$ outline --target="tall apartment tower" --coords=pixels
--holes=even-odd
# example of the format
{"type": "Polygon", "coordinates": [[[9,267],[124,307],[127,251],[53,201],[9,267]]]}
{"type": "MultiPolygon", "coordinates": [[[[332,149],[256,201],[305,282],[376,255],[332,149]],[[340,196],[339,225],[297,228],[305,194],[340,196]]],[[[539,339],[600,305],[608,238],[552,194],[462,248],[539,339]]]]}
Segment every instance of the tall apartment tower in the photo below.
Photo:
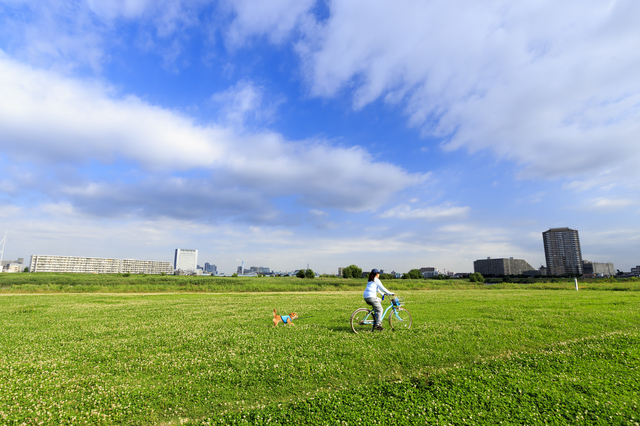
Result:
{"type": "Polygon", "coordinates": [[[197,271],[197,263],[198,251],[190,249],[175,249],[174,266],[174,270],[191,271],[197,271]]]}
{"type": "Polygon", "coordinates": [[[561,275],[570,274],[583,275],[582,257],[580,245],[578,231],[566,227],[564,228],[552,228],[547,231],[543,232],[543,238],[548,275],[561,275]]]}

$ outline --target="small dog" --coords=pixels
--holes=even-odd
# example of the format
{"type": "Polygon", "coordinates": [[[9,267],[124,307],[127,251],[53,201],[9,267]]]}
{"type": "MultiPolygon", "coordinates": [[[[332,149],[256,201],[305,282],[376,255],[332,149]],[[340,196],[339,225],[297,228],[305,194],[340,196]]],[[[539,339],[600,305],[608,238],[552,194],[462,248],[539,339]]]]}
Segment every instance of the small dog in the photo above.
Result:
{"type": "Polygon", "coordinates": [[[296,313],[294,312],[290,313],[289,315],[281,316],[276,313],[276,309],[274,309],[273,314],[273,323],[274,323],[273,327],[275,327],[281,322],[286,325],[293,325],[293,320],[297,319],[298,317],[296,313]]]}

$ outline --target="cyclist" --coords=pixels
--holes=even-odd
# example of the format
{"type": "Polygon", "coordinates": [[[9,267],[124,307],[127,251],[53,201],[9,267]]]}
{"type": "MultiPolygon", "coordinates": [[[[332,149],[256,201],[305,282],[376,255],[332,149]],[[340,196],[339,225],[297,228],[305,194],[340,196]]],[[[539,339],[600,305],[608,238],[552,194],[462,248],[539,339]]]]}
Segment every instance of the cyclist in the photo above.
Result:
{"type": "Polygon", "coordinates": [[[375,324],[373,329],[376,330],[382,331],[383,327],[381,326],[383,310],[381,303],[381,299],[377,297],[377,293],[385,294],[389,296],[395,295],[384,287],[379,279],[380,273],[379,269],[372,269],[368,277],[368,282],[363,294],[364,300],[366,303],[372,306],[375,314],[375,324]]]}

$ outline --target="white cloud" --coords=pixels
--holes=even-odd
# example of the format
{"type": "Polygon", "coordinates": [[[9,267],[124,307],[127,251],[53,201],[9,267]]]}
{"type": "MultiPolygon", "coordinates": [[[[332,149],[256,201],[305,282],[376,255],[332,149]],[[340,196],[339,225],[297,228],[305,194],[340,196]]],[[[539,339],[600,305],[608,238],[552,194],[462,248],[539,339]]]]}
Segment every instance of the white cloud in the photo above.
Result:
{"type": "MultiPolygon", "coordinates": [[[[5,154],[20,161],[35,162],[56,167],[83,164],[91,160],[105,165],[122,160],[142,165],[142,173],[159,175],[143,179],[136,185],[113,183],[108,187],[100,184],[99,178],[80,180],[66,190],[54,189],[59,195],[78,200],[105,199],[119,200],[126,205],[135,205],[136,196],[165,193],[167,188],[192,193],[189,185],[198,183],[201,189],[211,191],[210,204],[217,194],[243,192],[258,203],[270,197],[298,196],[298,201],[315,208],[329,207],[354,211],[366,210],[380,205],[393,193],[423,181],[427,176],[408,173],[396,165],[375,161],[367,151],[359,147],[344,148],[333,146],[324,141],[287,141],[280,134],[266,131],[254,133],[216,124],[200,125],[184,114],[149,104],[133,96],[118,96],[115,90],[98,82],[85,82],[23,65],[0,53],[0,121],[0,146],[5,154]],[[167,174],[187,172],[195,170],[206,171],[212,174],[211,180],[189,180],[183,185],[167,179],[167,174]]],[[[250,100],[237,106],[231,96],[230,110],[240,115],[256,109],[256,104],[250,100]]],[[[167,206],[171,205],[171,194],[166,192],[162,198],[167,206]]],[[[240,87],[251,95],[253,86],[240,87]]]]}
{"type": "Polygon", "coordinates": [[[233,86],[221,92],[215,93],[211,98],[214,102],[220,106],[221,113],[224,117],[224,121],[230,125],[237,127],[244,127],[249,119],[261,124],[270,121],[275,114],[277,108],[285,99],[277,96],[270,96],[271,102],[265,102],[265,88],[245,79],[237,83],[233,86]]]}
{"type": "Polygon", "coordinates": [[[167,68],[175,68],[174,62],[181,53],[181,39],[180,30],[198,28],[201,24],[199,15],[203,7],[207,6],[210,0],[82,0],[78,1],[48,0],[32,2],[22,0],[8,1],[0,1],[9,12],[6,17],[0,16],[0,35],[4,32],[14,55],[23,60],[32,64],[52,66],[67,70],[86,66],[96,71],[100,71],[105,61],[110,61],[109,51],[112,46],[124,42],[118,28],[118,23],[125,22],[138,26],[140,34],[153,40],[148,40],[147,46],[156,46],[163,56],[167,68]]]}
{"type": "Polygon", "coordinates": [[[49,162],[76,160],[83,161],[89,158],[97,158],[109,162],[120,156],[137,161],[150,168],[169,167],[180,169],[209,166],[224,156],[226,148],[225,143],[231,138],[227,130],[215,126],[207,127],[197,126],[186,116],[148,104],[133,96],[118,99],[114,97],[113,89],[96,82],[88,83],[64,77],[55,73],[33,69],[13,61],[0,51],[0,91],[5,95],[0,98],[0,130],[4,149],[17,155],[25,154],[31,159],[49,162]]]}
{"type": "Polygon", "coordinates": [[[20,213],[21,209],[20,207],[15,205],[6,204],[4,205],[0,205],[0,217],[9,217],[14,216],[20,213]]]}
{"type": "MultiPolygon", "coordinates": [[[[524,166],[520,174],[523,178],[571,178],[577,181],[590,179],[608,169],[613,173],[596,180],[600,183],[637,187],[640,156],[640,84],[635,71],[640,68],[640,35],[635,17],[640,13],[640,3],[632,1],[509,2],[505,0],[470,3],[463,1],[405,1],[390,3],[361,0],[329,3],[330,15],[325,20],[296,27],[289,25],[275,29],[282,3],[263,3],[272,12],[263,14],[261,24],[253,34],[267,33],[280,41],[284,28],[300,28],[304,34],[294,41],[314,95],[334,98],[345,91],[352,95],[354,109],[359,109],[378,99],[404,108],[410,125],[420,128],[424,135],[441,137],[447,150],[464,147],[471,151],[490,150],[499,158],[515,161],[524,166]]],[[[250,26],[240,24],[255,14],[238,7],[237,25],[252,35],[250,26]]],[[[290,9],[288,16],[290,22],[307,13],[290,9]]]]}
{"type": "Polygon", "coordinates": [[[226,2],[228,8],[236,15],[226,33],[227,43],[233,47],[242,46],[250,37],[267,35],[273,43],[281,43],[290,37],[290,32],[294,30],[301,24],[311,19],[308,15],[310,9],[315,4],[317,0],[272,0],[268,1],[236,0],[226,2]]]}
{"type": "Polygon", "coordinates": [[[606,198],[600,197],[592,199],[585,200],[585,207],[590,210],[606,212],[619,211],[625,209],[626,207],[638,205],[639,203],[638,199],[622,198],[606,198]]]}
{"type": "Polygon", "coordinates": [[[458,207],[447,205],[412,209],[408,204],[401,204],[386,211],[379,216],[382,218],[415,219],[422,219],[430,221],[441,220],[463,219],[467,216],[470,209],[469,207],[458,207]]]}

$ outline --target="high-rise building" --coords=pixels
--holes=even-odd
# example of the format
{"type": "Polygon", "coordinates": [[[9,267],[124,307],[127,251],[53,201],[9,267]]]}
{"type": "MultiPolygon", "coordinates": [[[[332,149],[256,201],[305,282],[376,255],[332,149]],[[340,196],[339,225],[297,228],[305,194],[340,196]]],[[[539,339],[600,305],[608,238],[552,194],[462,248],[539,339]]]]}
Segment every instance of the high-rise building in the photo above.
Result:
{"type": "Polygon", "coordinates": [[[480,273],[484,276],[496,276],[521,275],[527,272],[532,275],[535,270],[529,263],[522,259],[506,258],[489,258],[474,261],[474,272],[480,273]]]}
{"type": "Polygon", "coordinates": [[[214,264],[210,264],[209,262],[205,262],[204,268],[204,272],[209,273],[213,273],[213,274],[217,273],[217,266],[214,264]]]}
{"type": "Polygon", "coordinates": [[[547,265],[547,275],[562,275],[569,274],[582,275],[583,271],[582,258],[580,245],[578,231],[567,227],[563,228],[552,228],[542,233],[547,265]]]}
{"type": "Polygon", "coordinates": [[[191,249],[175,249],[174,265],[174,269],[184,271],[190,271],[195,272],[197,269],[197,263],[198,251],[191,249]]]}

